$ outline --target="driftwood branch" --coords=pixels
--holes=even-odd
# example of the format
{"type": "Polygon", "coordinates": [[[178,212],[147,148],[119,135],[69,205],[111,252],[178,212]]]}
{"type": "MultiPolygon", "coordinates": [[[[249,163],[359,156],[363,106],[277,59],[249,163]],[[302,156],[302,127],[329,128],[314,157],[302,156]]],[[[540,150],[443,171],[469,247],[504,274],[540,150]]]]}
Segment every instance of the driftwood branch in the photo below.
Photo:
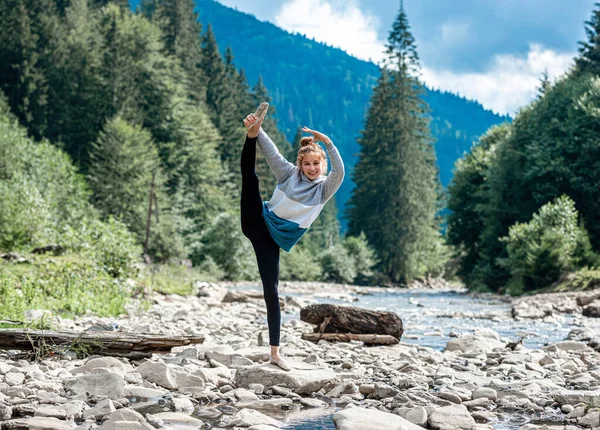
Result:
{"type": "Polygon", "coordinates": [[[33,350],[42,349],[51,350],[55,353],[61,350],[83,351],[86,355],[93,354],[134,357],[148,357],[153,353],[169,352],[174,347],[203,343],[204,335],[194,336],[170,336],[119,332],[87,331],[80,333],[61,331],[18,329],[0,329],[0,349],[9,350],[33,350]]]}
{"type": "Polygon", "coordinates": [[[341,333],[390,335],[399,340],[403,333],[403,325],[402,321],[398,315],[392,312],[376,311],[355,307],[334,305],[330,304],[313,304],[305,307],[301,309],[300,316],[301,320],[318,326],[313,330],[317,333],[341,333]]]}
{"type": "Polygon", "coordinates": [[[348,342],[352,340],[364,342],[365,345],[395,345],[399,343],[398,339],[392,336],[388,335],[364,334],[336,333],[302,333],[302,339],[317,343],[320,340],[324,340],[334,342],[348,342]]]}

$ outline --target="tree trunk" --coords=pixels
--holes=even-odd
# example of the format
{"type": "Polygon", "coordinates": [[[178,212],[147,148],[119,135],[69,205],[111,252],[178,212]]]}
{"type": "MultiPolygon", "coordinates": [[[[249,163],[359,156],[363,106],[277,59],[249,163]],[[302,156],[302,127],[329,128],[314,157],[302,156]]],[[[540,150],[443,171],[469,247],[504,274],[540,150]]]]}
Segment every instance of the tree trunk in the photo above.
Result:
{"type": "Polygon", "coordinates": [[[348,342],[352,340],[363,342],[366,345],[395,345],[399,343],[399,340],[392,336],[388,335],[364,334],[333,333],[332,333],[302,333],[302,339],[317,343],[321,339],[332,342],[348,342]]]}
{"type": "Polygon", "coordinates": [[[302,321],[317,325],[314,331],[316,333],[343,333],[366,334],[376,334],[389,335],[399,340],[403,333],[403,324],[401,319],[395,313],[391,312],[376,311],[346,306],[341,306],[329,304],[316,304],[305,307],[301,309],[300,316],[302,321]]]}
{"type": "Polygon", "coordinates": [[[117,356],[126,356],[132,358],[150,357],[153,352],[170,352],[172,347],[203,343],[204,335],[194,336],[181,336],[171,337],[163,335],[158,335],[101,331],[85,331],[81,333],[62,331],[15,329],[0,329],[0,349],[9,350],[32,350],[38,355],[46,356],[63,353],[70,350],[82,355],[95,354],[117,356]]]}

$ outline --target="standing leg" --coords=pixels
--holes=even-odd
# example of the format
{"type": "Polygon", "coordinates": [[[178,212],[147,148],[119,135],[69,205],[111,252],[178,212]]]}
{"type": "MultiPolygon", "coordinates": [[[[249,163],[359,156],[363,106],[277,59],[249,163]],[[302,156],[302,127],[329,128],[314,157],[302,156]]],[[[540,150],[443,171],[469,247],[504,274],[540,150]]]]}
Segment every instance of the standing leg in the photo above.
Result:
{"type": "Polygon", "coordinates": [[[270,236],[267,230],[268,237],[263,240],[254,240],[253,245],[256,253],[259,270],[263,286],[264,298],[267,309],[267,316],[269,332],[269,340],[271,346],[279,346],[280,340],[280,332],[281,316],[278,291],[279,275],[279,247],[270,236]]]}

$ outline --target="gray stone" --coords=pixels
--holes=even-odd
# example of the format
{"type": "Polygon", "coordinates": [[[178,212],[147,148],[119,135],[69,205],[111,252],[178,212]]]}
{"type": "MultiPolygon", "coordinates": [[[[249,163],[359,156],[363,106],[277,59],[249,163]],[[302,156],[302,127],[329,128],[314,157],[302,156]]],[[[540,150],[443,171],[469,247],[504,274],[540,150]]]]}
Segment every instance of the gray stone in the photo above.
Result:
{"type": "Polygon", "coordinates": [[[176,426],[196,426],[192,428],[199,428],[204,422],[198,419],[185,414],[173,412],[163,412],[161,413],[153,414],[154,417],[163,420],[165,425],[176,426]]]}
{"type": "Polygon", "coordinates": [[[74,426],[74,423],[65,421],[50,417],[32,417],[27,422],[29,430],[72,430],[74,426]]]}
{"type": "Polygon", "coordinates": [[[412,423],[417,425],[421,427],[426,427],[428,416],[427,412],[424,407],[419,406],[410,409],[404,416],[404,418],[412,423]]]}
{"type": "Polygon", "coordinates": [[[100,430],[143,430],[144,428],[140,422],[134,421],[108,421],[101,426],[100,430]]]}
{"type": "Polygon", "coordinates": [[[96,404],[94,407],[83,411],[83,417],[86,418],[93,416],[98,420],[104,417],[113,413],[116,409],[113,403],[110,399],[106,399],[96,404]]]}
{"type": "Polygon", "coordinates": [[[337,430],[423,430],[421,427],[397,415],[373,409],[367,409],[359,407],[348,407],[332,415],[337,430]]]}
{"type": "Polygon", "coordinates": [[[287,372],[280,369],[274,365],[267,364],[250,366],[250,367],[238,369],[235,378],[236,385],[239,387],[247,387],[253,383],[260,383],[266,386],[280,385],[284,385],[291,389],[298,394],[309,394],[317,391],[329,384],[337,381],[337,377],[333,370],[321,368],[304,363],[296,362],[291,362],[293,367],[291,371],[287,372]]]}
{"type": "Polygon", "coordinates": [[[463,403],[461,397],[454,393],[447,391],[443,391],[441,392],[435,393],[436,396],[443,399],[453,403],[455,404],[459,404],[463,403]]]}
{"type": "Polygon", "coordinates": [[[399,390],[389,385],[382,383],[376,383],[374,387],[374,391],[373,396],[379,399],[381,399],[389,397],[393,397],[400,392],[399,391],[399,390]]]}
{"type": "Polygon", "coordinates": [[[13,413],[12,407],[0,403],[0,420],[7,420],[11,418],[12,416],[12,411],[13,413]]]}
{"type": "Polygon", "coordinates": [[[496,348],[503,348],[505,344],[501,342],[489,337],[469,335],[461,338],[453,339],[447,342],[444,352],[448,351],[452,351],[465,353],[484,352],[491,352],[496,348]]]}
{"type": "Polygon", "coordinates": [[[67,415],[66,410],[62,407],[55,406],[49,405],[41,405],[36,407],[34,414],[34,416],[43,417],[53,417],[58,419],[65,420],[67,415]]]}
{"type": "Polygon", "coordinates": [[[101,368],[108,369],[111,373],[115,373],[120,375],[124,377],[128,373],[133,371],[133,366],[124,363],[117,359],[113,357],[102,357],[98,358],[95,358],[88,361],[83,365],[70,371],[73,375],[85,373],[89,373],[96,369],[101,368]]]}
{"type": "Polygon", "coordinates": [[[581,426],[586,427],[596,428],[600,427],[600,412],[594,411],[596,412],[591,412],[587,414],[583,417],[578,420],[578,422],[581,426]]]}
{"type": "Polygon", "coordinates": [[[234,418],[229,422],[228,426],[232,426],[247,427],[255,425],[268,425],[273,426],[279,428],[283,427],[283,423],[268,416],[258,411],[250,409],[242,409],[232,417],[234,418]]]}
{"type": "Polygon", "coordinates": [[[84,394],[89,393],[89,395],[105,396],[110,399],[115,400],[125,396],[124,384],[124,379],[120,375],[114,374],[90,374],[88,375],[81,375],[63,381],[66,390],[74,393],[75,394],[84,394]]]}
{"type": "Polygon", "coordinates": [[[141,364],[136,370],[136,372],[141,374],[144,379],[165,388],[173,390],[177,389],[177,377],[175,373],[166,363],[148,361],[141,364]]]}
{"type": "Polygon", "coordinates": [[[436,409],[429,415],[428,422],[430,426],[433,430],[451,430],[460,429],[469,430],[474,428],[476,423],[464,405],[452,405],[441,407],[436,409]]]}
{"type": "Polygon", "coordinates": [[[485,387],[481,387],[472,392],[472,398],[473,400],[481,398],[485,398],[490,400],[492,401],[496,401],[497,399],[497,392],[493,388],[485,387]]]}

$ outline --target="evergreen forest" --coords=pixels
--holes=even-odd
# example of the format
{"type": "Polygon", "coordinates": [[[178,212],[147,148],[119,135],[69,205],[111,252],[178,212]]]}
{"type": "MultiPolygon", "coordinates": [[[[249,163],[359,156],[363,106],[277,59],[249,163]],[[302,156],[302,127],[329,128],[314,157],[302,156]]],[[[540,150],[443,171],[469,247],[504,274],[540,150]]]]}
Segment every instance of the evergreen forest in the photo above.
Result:
{"type": "MultiPolygon", "coordinates": [[[[142,0],[132,5],[126,0],[2,0],[0,8],[0,320],[18,320],[24,309],[41,306],[75,316],[91,310],[103,316],[122,313],[128,297],[146,297],[150,291],[190,293],[196,280],[259,280],[251,243],[241,234],[239,215],[240,188],[239,159],[246,132],[241,120],[263,100],[272,103],[264,127],[285,157],[294,162],[303,124],[330,135],[343,156],[348,172],[344,186],[290,253],[282,252],[281,279],[377,285],[405,285],[428,276],[462,280],[471,290],[518,294],[564,284],[581,285],[599,277],[600,225],[600,5],[585,24],[587,34],[569,72],[553,82],[541,76],[537,98],[521,108],[512,121],[483,109],[477,102],[426,88],[420,78],[421,64],[408,17],[401,5],[386,43],[385,62],[379,67],[299,35],[295,36],[210,0],[142,0]],[[252,50],[241,48],[239,40],[251,40],[252,50]]],[[[256,167],[263,199],[268,200],[277,182],[259,152],[256,167]]]]}

